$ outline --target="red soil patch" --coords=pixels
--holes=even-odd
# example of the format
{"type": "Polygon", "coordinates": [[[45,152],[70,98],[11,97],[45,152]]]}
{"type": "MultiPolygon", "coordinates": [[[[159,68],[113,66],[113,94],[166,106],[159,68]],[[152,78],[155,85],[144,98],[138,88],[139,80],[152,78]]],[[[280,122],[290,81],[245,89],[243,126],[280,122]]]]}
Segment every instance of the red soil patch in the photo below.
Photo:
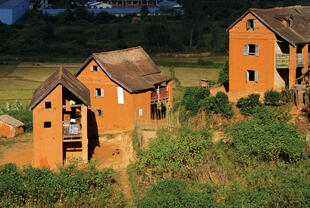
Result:
{"type": "Polygon", "coordinates": [[[17,142],[11,145],[0,145],[1,152],[2,156],[0,160],[0,165],[2,165],[8,163],[15,163],[20,167],[31,165],[33,160],[33,148],[32,135],[28,135],[26,136],[22,136],[17,138],[13,138],[9,140],[14,140],[17,142]]]}

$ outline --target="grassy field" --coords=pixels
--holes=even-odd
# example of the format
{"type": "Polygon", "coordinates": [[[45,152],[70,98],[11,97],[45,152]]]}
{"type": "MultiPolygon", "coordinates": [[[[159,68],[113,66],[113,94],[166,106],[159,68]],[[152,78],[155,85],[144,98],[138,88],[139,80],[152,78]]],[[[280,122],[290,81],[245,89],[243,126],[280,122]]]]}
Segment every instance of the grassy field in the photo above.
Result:
{"type": "MultiPolygon", "coordinates": [[[[13,104],[17,100],[24,105],[30,104],[31,99],[34,91],[50,74],[54,72],[56,68],[36,67],[19,67],[16,63],[8,65],[0,65],[0,106],[4,105],[8,102],[13,104]]],[[[223,56],[210,56],[201,58],[205,61],[213,62],[207,66],[201,66],[197,64],[198,60],[198,57],[183,58],[163,57],[154,57],[155,62],[165,63],[164,66],[158,65],[165,75],[170,75],[169,69],[174,68],[176,78],[180,80],[181,86],[199,86],[201,78],[207,78],[210,80],[217,80],[218,74],[218,65],[226,62],[227,57],[223,56]],[[180,66],[173,66],[173,63],[187,63],[186,67],[180,66]],[[191,63],[194,67],[188,67],[191,63]]],[[[76,72],[79,68],[66,68],[72,73],[76,72]]]]}

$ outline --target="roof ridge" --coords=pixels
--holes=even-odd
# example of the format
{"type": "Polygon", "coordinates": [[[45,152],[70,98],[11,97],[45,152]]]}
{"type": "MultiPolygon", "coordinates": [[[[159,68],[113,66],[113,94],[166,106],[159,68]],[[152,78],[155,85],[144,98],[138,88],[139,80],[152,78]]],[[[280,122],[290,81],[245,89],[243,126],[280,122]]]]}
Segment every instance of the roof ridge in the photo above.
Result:
{"type": "Polygon", "coordinates": [[[133,47],[124,49],[115,50],[111,51],[106,51],[102,52],[94,53],[91,55],[95,55],[99,54],[97,55],[106,54],[110,54],[122,52],[129,51],[136,49],[140,49],[143,47],[139,46],[135,46],[137,47],[133,47]]]}

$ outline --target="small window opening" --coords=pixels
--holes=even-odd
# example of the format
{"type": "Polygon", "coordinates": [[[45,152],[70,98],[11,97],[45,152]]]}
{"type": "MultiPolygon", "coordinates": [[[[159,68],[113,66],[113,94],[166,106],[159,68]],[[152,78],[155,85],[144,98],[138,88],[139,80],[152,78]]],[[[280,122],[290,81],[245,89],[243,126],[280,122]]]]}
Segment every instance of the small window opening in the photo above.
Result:
{"type": "Polygon", "coordinates": [[[104,96],[104,89],[98,88],[96,88],[95,91],[95,96],[102,97],[104,96]]]}
{"type": "Polygon", "coordinates": [[[249,50],[248,54],[251,55],[255,55],[256,53],[256,45],[252,44],[247,45],[249,46],[249,50]]]}
{"type": "Polygon", "coordinates": [[[247,70],[247,81],[251,81],[256,82],[258,81],[258,72],[257,72],[253,70],[247,70]]]}
{"type": "Polygon", "coordinates": [[[44,122],[44,128],[51,128],[51,122],[44,122]]]}
{"type": "Polygon", "coordinates": [[[91,71],[99,72],[98,71],[98,66],[91,66],[91,71]]]}
{"type": "Polygon", "coordinates": [[[143,114],[143,110],[141,109],[139,109],[139,116],[140,118],[143,114]]]}
{"type": "Polygon", "coordinates": [[[104,117],[104,111],[99,109],[97,109],[97,116],[102,117],[104,117]]]}
{"type": "Polygon", "coordinates": [[[254,30],[256,27],[256,23],[255,19],[248,19],[246,23],[247,29],[247,30],[252,29],[254,30]]]}
{"type": "Polygon", "coordinates": [[[51,102],[45,102],[45,109],[51,109],[52,107],[51,102]]]}

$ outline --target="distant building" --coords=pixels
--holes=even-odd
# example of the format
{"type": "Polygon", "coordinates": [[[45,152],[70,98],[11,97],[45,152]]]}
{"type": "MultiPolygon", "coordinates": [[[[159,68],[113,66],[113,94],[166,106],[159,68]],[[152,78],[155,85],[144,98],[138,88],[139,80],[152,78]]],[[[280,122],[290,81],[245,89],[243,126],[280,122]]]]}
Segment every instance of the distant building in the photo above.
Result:
{"type": "Polygon", "coordinates": [[[24,15],[29,8],[29,0],[0,0],[0,20],[2,23],[9,24],[9,25],[14,23],[15,22],[24,15]]]}
{"type": "Polygon", "coordinates": [[[87,2],[85,6],[89,8],[98,9],[108,8],[112,8],[112,5],[110,4],[105,3],[101,2],[94,1],[91,1],[87,2]]]}
{"type": "Polygon", "coordinates": [[[1,115],[0,118],[0,137],[2,136],[10,138],[11,137],[15,137],[16,135],[24,132],[24,124],[20,121],[8,115],[1,115]]]}
{"type": "Polygon", "coordinates": [[[143,6],[152,7],[156,7],[154,6],[158,5],[156,4],[162,0],[104,0],[102,1],[112,5],[112,7],[129,8],[127,7],[135,8],[139,8],[143,6]]]}
{"type": "Polygon", "coordinates": [[[169,9],[179,9],[183,7],[175,1],[172,1],[164,0],[162,1],[156,4],[158,5],[155,6],[159,7],[163,7],[169,9]]]}
{"type": "MultiPolygon", "coordinates": [[[[110,8],[96,9],[88,8],[87,11],[92,13],[97,14],[101,12],[106,12],[115,16],[119,16],[120,17],[125,16],[129,14],[135,14],[138,16],[140,16],[141,8],[110,8]]],[[[53,15],[57,15],[65,12],[65,9],[41,9],[42,13],[44,14],[53,15]]],[[[147,15],[152,16],[153,16],[160,13],[160,12],[159,8],[155,7],[151,7],[153,8],[148,8],[149,14],[147,15]]]]}

